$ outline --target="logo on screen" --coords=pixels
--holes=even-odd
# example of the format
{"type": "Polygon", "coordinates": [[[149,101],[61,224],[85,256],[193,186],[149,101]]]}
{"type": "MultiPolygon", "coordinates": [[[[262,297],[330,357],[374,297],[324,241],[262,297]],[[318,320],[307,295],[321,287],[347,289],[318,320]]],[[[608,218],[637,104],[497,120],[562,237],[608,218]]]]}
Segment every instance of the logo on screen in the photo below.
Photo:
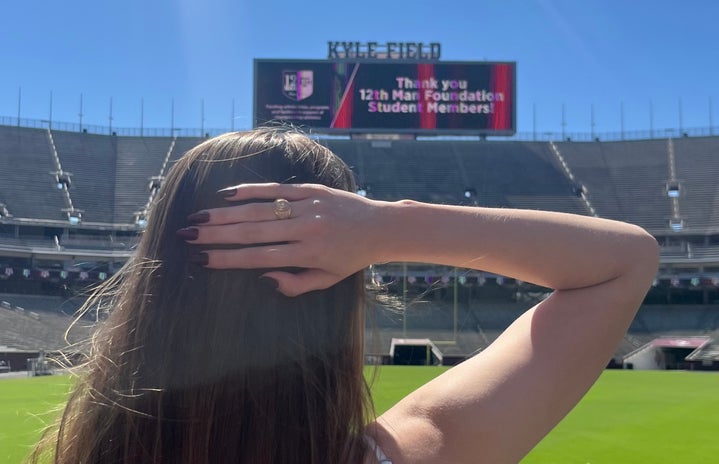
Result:
{"type": "Polygon", "coordinates": [[[313,93],[313,70],[302,70],[300,71],[283,71],[282,81],[282,90],[284,95],[288,98],[295,101],[300,101],[310,97],[313,93]]]}

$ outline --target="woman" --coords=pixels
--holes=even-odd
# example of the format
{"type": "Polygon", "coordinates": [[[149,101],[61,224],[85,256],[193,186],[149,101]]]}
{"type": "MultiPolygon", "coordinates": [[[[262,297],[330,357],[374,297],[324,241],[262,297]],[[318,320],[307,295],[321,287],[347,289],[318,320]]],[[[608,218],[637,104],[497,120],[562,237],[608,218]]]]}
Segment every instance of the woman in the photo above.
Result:
{"type": "Polygon", "coordinates": [[[164,184],[137,254],[117,278],[110,317],[96,338],[86,371],[74,390],[58,428],[33,457],[51,454],[58,463],[160,462],[177,463],[243,462],[258,463],[517,463],[580,399],[604,368],[636,312],[657,268],[657,245],[652,237],[636,226],[605,220],[555,213],[432,205],[409,201],[383,202],[356,196],[350,170],[327,149],[289,129],[260,129],[246,133],[226,134],[195,147],[175,165],[164,184]],[[488,349],[413,392],[380,417],[374,419],[362,369],[364,314],[362,270],[372,263],[389,261],[426,262],[485,270],[553,288],[554,294],[521,316],[488,349]]]}

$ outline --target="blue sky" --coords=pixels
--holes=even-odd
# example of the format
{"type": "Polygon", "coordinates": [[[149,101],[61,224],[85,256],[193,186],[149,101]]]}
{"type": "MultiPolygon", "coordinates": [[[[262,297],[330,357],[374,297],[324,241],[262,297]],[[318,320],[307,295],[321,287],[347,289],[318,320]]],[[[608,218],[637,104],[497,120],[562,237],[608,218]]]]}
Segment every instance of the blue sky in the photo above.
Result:
{"type": "Polygon", "coordinates": [[[252,125],[252,58],[327,58],[327,40],[441,42],[443,60],[517,61],[518,131],[561,132],[562,104],[566,114],[566,132],[590,132],[592,105],[597,132],[619,132],[623,107],[625,131],[649,130],[651,100],[655,130],[678,127],[680,101],[683,128],[708,127],[712,100],[715,126],[719,126],[719,48],[715,22],[719,15],[719,2],[709,0],[680,3],[661,0],[650,1],[578,0],[435,1],[291,2],[275,0],[156,0],[88,1],[27,0],[3,3],[0,19],[0,116],[16,117],[21,88],[21,118],[48,119],[50,91],[53,95],[53,121],[77,122],[82,93],[84,124],[107,125],[111,97],[114,127],[140,127],[140,100],[144,101],[144,127],[169,128],[174,98],[174,127],[231,128],[233,98],[236,130],[252,125]],[[200,118],[204,99],[204,123],[200,118]]]}

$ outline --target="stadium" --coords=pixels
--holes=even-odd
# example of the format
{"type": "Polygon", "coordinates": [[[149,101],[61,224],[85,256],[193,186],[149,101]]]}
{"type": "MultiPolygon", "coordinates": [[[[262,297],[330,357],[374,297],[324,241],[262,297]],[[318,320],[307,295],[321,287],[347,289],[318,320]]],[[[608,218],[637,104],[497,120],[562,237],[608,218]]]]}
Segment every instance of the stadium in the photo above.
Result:
{"type": "MultiPolygon", "coordinates": [[[[645,393],[627,394],[625,385],[666,384],[665,391],[637,417],[646,417],[673,403],[677,390],[701,390],[690,406],[667,415],[670,421],[696,420],[700,431],[676,440],[674,451],[688,455],[689,443],[701,457],[710,419],[694,412],[714,396],[710,376],[655,381],[648,371],[719,371],[719,134],[719,128],[603,133],[516,133],[516,63],[441,62],[388,56],[362,57],[358,44],[355,57],[336,51],[329,60],[255,60],[254,125],[279,120],[305,128],[310,135],[338,155],[353,169],[360,195],[389,202],[408,198],[438,204],[547,210],[630,222],[648,230],[661,245],[661,265],[643,304],[607,367],[615,374],[631,374],[614,388],[615,418],[643,401],[645,393]]],[[[62,353],[67,363],[80,359],[95,328],[107,317],[107,308],[91,308],[78,318],[76,313],[93,289],[120,271],[138,243],[170,167],[190,148],[227,130],[96,126],[17,117],[0,117],[0,374],[37,376],[56,372],[51,359],[62,353]]],[[[493,273],[418,263],[382,263],[367,269],[368,313],[365,346],[365,364],[408,366],[401,371],[382,368],[384,378],[398,377],[392,387],[405,394],[437,374],[487,348],[520,314],[550,295],[548,289],[493,273]]],[[[28,411],[45,411],[62,402],[67,379],[52,386],[38,382],[17,384],[27,392],[28,411]]],[[[661,429],[675,438],[677,425],[658,420],[644,442],[655,443],[661,429]]],[[[388,396],[380,389],[373,398],[381,413],[403,396],[388,396]]],[[[617,445],[618,450],[633,448],[636,429],[619,432],[628,442],[617,445]]],[[[565,461],[554,461],[537,454],[537,462],[570,462],[591,447],[585,446],[565,461]]],[[[595,439],[597,449],[616,438],[606,431],[595,439]]],[[[26,447],[37,439],[37,426],[23,438],[26,447]]],[[[559,446],[569,456],[573,449],[566,440],[559,446]]],[[[647,457],[655,445],[638,446],[647,457]]],[[[632,424],[632,418],[622,416],[616,422],[632,424]]],[[[576,428],[582,431],[594,417],[576,428]]]]}
{"type": "MultiPolygon", "coordinates": [[[[597,139],[578,142],[571,138],[538,141],[373,139],[327,137],[320,139],[349,164],[356,174],[361,194],[388,201],[409,198],[436,203],[550,210],[621,220],[637,224],[651,232],[661,244],[661,268],[642,307],[610,366],[640,369],[719,369],[719,192],[715,181],[719,173],[719,137],[687,134],[673,137],[626,140],[597,139]]],[[[0,358],[11,370],[27,370],[29,359],[67,347],[63,335],[91,287],[117,272],[129,257],[144,227],[148,210],[170,164],[204,137],[138,134],[136,129],[102,136],[95,128],[38,128],[43,122],[24,120],[21,125],[0,126],[0,318],[0,358]]],[[[374,266],[367,279],[375,286],[378,305],[367,342],[367,362],[388,364],[454,364],[485,348],[516,316],[546,296],[547,290],[500,276],[471,271],[401,263],[374,266]]],[[[100,314],[89,314],[68,333],[71,343],[86,340],[100,314]]]]}

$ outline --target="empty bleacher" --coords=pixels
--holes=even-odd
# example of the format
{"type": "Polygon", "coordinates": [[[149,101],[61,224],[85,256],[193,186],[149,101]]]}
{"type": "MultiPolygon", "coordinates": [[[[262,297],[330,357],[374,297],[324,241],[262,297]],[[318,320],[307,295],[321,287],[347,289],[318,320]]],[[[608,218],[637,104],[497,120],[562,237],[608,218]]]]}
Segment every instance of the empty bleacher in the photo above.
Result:
{"type": "MultiPolygon", "coordinates": [[[[588,210],[576,188],[583,186],[598,216],[636,223],[658,236],[670,235],[669,220],[675,211],[666,190],[673,166],[681,189],[675,208],[684,222],[684,232],[697,235],[691,240],[668,245],[662,255],[663,262],[717,266],[719,252],[716,237],[700,236],[719,232],[719,137],[672,139],[674,164],[670,163],[668,140],[605,142],[559,142],[555,144],[575,178],[571,181],[546,142],[439,140],[366,140],[326,139],[321,141],[346,161],[371,197],[390,201],[407,198],[440,203],[553,210],[588,215],[588,210]],[[469,199],[464,195],[466,188],[473,193],[469,199]]],[[[52,131],[62,169],[72,173],[70,192],[74,206],[83,211],[83,221],[127,226],[145,206],[150,196],[149,179],[166,172],[181,155],[206,139],[161,137],[116,137],[52,131]]],[[[386,350],[392,337],[429,338],[436,341],[455,340],[440,346],[447,354],[469,354],[488,346],[528,304],[460,303],[455,334],[452,307],[445,301],[429,298],[433,301],[413,301],[406,315],[384,311],[378,313],[377,339],[368,331],[368,345],[376,341],[386,350]]],[[[0,200],[14,217],[42,220],[67,220],[64,194],[57,189],[52,174],[55,168],[46,130],[0,126],[0,200]]],[[[51,349],[58,341],[77,305],[42,297],[16,296],[12,305],[26,308],[26,312],[3,310],[0,345],[51,349]],[[19,334],[28,329],[26,344],[19,334]]],[[[617,353],[626,354],[659,335],[703,335],[719,328],[719,312],[714,307],[696,306],[647,306],[640,311],[617,353]]],[[[46,248],[66,252],[77,249],[110,250],[129,250],[136,241],[125,232],[112,239],[99,232],[84,237],[81,224],[76,233],[62,234],[62,229],[54,226],[35,232],[22,231],[16,237],[11,226],[4,226],[0,240],[7,250],[46,248]]]]}
{"type": "Polygon", "coordinates": [[[508,207],[530,209],[541,209],[581,214],[588,213],[580,198],[573,193],[573,184],[564,174],[548,152],[549,146],[545,143],[520,142],[509,144],[499,142],[465,143],[454,143],[460,157],[462,165],[472,186],[477,192],[479,205],[495,207],[508,207]]]}
{"type": "Polygon", "coordinates": [[[64,171],[72,173],[72,185],[70,189],[70,194],[75,208],[82,211],[82,218],[84,222],[112,223],[114,206],[112,200],[115,190],[116,137],[88,134],[81,134],[68,132],[54,131],[52,133],[59,160],[64,171]]]}
{"type": "Polygon", "coordinates": [[[0,202],[5,204],[9,213],[15,217],[60,220],[67,219],[62,210],[66,207],[62,192],[57,189],[55,180],[51,172],[56,171],[51,152],[46,130],[10,127],[0,127],[0,202]]]}
{"type": "Polygon", "coordinates": [[[555,143],[578,182],[584,185],[586,193],[597,213],[601,217],[618,217],[622,209],[609,169],[602,155],[601,144],[597,143],[555,143]]]}
{"type": "Polygon", "coordinates": [[[579,197],[572,192],[573,185],[555,164],[547,152],[547,144],[525,143],[434,141],[344,141],[330,140],[325,143],[352,167],[357,175],[360,186],[367,186],[372,197],[391,201],[408,198],[436,203],[461,204],[476,204],[493,207],[509,207],[552,210],[582,214],[587,214],[586,208],[579,197]],[[463,197],[466,189],[472,190],[477,195],[470,199],[463,197]]]}
{"type": "Polygon", "coordinates": [[[356,166],[361,167],[361,172],[355,171],[359,185],[368,188],[368,194],[373,198],[391,201],[407,198],[407,187],[398,181],[399,171],[399,164],[393,155],[394,151],[393,142],[385,141],[354,141],[327,141],[328,146],[349,165],[353,166],[352,160],[356,161],[356,166]]]}
{"type": "Polygon", "coordinates": [[[634,319],[629,329],[630,333],[637,335],[647,334],[652,336],[671,335],[695,336],[709,334],[719,328],[719,308],[714,306],[698,305],[675,305],[671,306],[659,305],[649,305],[641,308],[634,319]]]}
{"type": "Polygon", "coordinates": [[[719,331],[712,334],[712,340],[699,348],[688,356],[687,355],[686,361],[696,361],[700,362],[705,366],[710,366],[719,363],[719,331]]]}
{"type": "Polygon", "coordinates": [[[669,173],[667,146],[667,140],[646,140],[642,141],[610,142],[573,142],[557,143],[558,147],[578,181],[585,185],[592,203],[600,216],[638,224],[651,232],[666,233],[669,227],[669,221],[672,216],[671,206],[666,190],[669,173]]]}
{"type": "MultiPolygon", "coordinates": [[[[169,162],[171,163],[177,160],[188,151],[196,146],[206,140],[205,138],[195,137],[183,137],[181,138],[176,138],[174,147],[169,162]]],[[[171,164],[166,167],[165,174],[166,174],[168,169],[170,168],[171,164]]]]}
{"type": "Polygon", "coordinates": [[[117,148],[117,159],[115,175],[115,182],[116,188],[114,194],[115,209],[114,222],[119,223],[129,223],[133,221],[135,213],[141,210],[147,202],[150,194],[150,182],[152,177],[160,174],[163,162],[171,145],[172,138],[160,137],[155,138],[135,137],[123,137],[118,139],[117,148]]]}
{"type": "MultiPolygon", "coordinates": [[[[347,162],[371,197],[390,201],[405,198],[441,203],[553,210],[581,214],[590,214],[577,188],[585,186],[587,196],[599,216],[636,223],[655,233],[668,233],[673,206],[666,191],[670,173],[667,140],[651,140],[616,142],[560,142],[556,145],[575,179],[569,179],[545,142],[366,140],[327,139],[322,141],[347,162]],[[464,195],[466,188],[475,195],[468,199],[464,195]]],[[[122,224],[132,223],[136,212],[144,208],[149,198],[149,179],[159,175],[173,140],[169,137],[117,137],[54,131],[53,136],[63,170],[72,173],[70,193],[74,207],[83,211],[83,221],[122,224]]],[[[4,168],[0,174],[0,200],[15,217],[65,219],[62,211],[66,206],[49,173],[55,170],[45,129],[2,127],[0,131],[0,160],[4,168]]],[[[719,174],[719,137],[674,139],[676,175],[681,187],[679,211],[687,229],[706,232],[719,229],[719,188],[714,180],[719,174]]],[[[163,173],[185,152],[205,139],[196,137],[176,139],[163,173]]]]}
{"type": "MultiPolygon", "coordinates": [[[[0,295],[3,302],[0,306],[0,345],[15,350],[38,350],[53,351],[67,348],[71,345],[78,349],[89,340],[96,325],[85,319],[80,320],[70,328],[75,318],[62,310],[63,303],[57,299],[51,297],[6,295],[0,295]]],[[[65,303],[66,309],[75,308],[77,302],[65,303]]]]}
{"type": "Polygon", "coordinates": [[[719,138],[713,137],[687,138],[673,139],[676,167],[676,175],[680,188],[678,200],[685,230],[703,232],[719,232],[719,138]]]}

